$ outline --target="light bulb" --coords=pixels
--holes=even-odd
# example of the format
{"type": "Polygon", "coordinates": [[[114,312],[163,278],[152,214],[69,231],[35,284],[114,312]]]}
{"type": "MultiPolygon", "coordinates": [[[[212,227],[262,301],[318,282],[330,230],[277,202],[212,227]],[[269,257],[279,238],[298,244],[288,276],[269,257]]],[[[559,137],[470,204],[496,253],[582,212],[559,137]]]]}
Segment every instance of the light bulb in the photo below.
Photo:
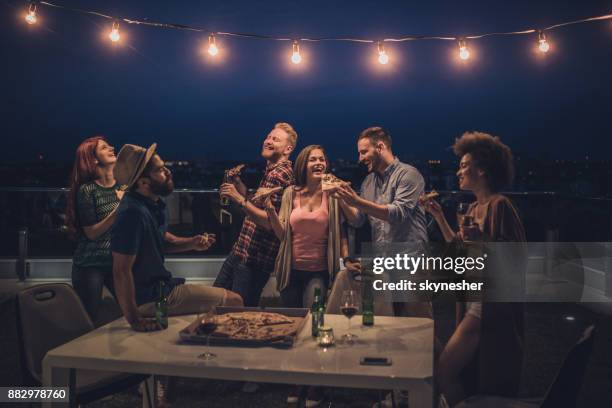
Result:
{"type": "Polygon", "coordinates": [[[294,41],[293,46],[293,53],[291,59],[292,63],[297,64],[299,64],[300,63],[302,59],[299,50],[299,45],[297,41],[294,41]]]}
{"type": "Polygon", "coordinates": [[[459,40],[459,55],[462,60],[466,60],[469,59],[470,55],[470,53],[467,47],[465,40],[459,40]]]}
{"type": "Polygon", "coordinates": [[[379,42],[378,45],[378,51],[379,55],[378,60],[380,64],[385,65],[389,62],[389,57],[385,50],[383,44],[379,42]]]}
{"type": "Polygon", "coordinates": [[[31,25],[36,23],[37,22],[36,9],[36,5],[35,3],[31,3],[29,7],[27,15],[25,17],[26,22],[31,25]]]}
{"type": "Polygon", "coordinates": [[[211,56],[215,56],[217,55],[219,51],[217,46],[216,45],[215,38],[213,34],[209,35],[209,43],[208,52],[211,56]]]}
{"type": "Polygon", "coordinates": [[[120,39],[119,29],[119,25],[118,22],[113,22],[113,24],[111,32],[109,33],[109,37],[112,42],[118,42],[120,39]]]}
{"type": "Polygon", "coordinates": [[[548,52],[550,48],[550,44],[547,41],[544,32],[540,31],[539,34],[539,50],[544,53],[546,53],[548,52]]]}

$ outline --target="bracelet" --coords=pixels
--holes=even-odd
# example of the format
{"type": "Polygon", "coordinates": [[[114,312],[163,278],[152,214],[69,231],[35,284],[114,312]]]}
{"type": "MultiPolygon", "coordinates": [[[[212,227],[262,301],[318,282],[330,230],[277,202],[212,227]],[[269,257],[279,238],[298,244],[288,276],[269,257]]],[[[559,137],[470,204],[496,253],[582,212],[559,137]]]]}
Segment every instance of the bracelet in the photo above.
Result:
{"type": "Polygon", "coordinates": [[[247,198],[245,197],[240,203],[241,208],[245,209],[247,204],[247,198]]]}

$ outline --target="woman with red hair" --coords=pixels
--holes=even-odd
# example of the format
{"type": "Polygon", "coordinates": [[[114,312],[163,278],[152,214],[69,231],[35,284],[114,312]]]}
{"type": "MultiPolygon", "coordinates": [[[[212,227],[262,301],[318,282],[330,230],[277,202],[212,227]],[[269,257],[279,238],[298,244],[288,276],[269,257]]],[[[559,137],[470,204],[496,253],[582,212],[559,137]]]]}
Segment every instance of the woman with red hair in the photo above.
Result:
{"type": "Polygon", "coordinates": [[[76,157],[71,176],[66,218],[66,225],[70,233],[77,241],[77,247],[73,257],[72,280],[73,286],[95,324],[96,323],[104,284],[114,295],[112,268],[112,255],[110,249],[110,230],[115,219],[116,209],[123,194],[113,176],[113,171],[116,160],[114,149],[101,135],[85,139],[76,150],[76,157]]]}

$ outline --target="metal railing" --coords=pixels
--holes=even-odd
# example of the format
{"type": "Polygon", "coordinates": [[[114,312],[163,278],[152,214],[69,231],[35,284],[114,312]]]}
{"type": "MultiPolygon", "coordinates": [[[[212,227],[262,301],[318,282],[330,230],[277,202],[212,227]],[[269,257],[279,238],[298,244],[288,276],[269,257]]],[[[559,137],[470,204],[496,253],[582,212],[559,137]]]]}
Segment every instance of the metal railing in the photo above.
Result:
{"type": "MultiPolygon", "coordinates": [[[[16,259],[17,275],[21,281],[28,276],[28,258],[71,258],[75,245],[69,238],[63,226],[67,188],[0,188],[0,202],[2,209],[0,216],[0,243],[0,258],[16,259]]],[[[564,196],[554,192],[542,191],[538,192],[505,192],[517,206],[526,228],[528,240],[541,242],[576,241],[612,242],[612,199],[564,196]]],[[[217,234],[217,244],[205,253],[189,253],[184,256],[197,258],[224,257],[228,254],[239,233],[243,215],[236,207],[231,209],[233,222],[229,225],[221,225],[219,218],[221,211],[217,189],[176,189],[174,194],[167,198],[170,230],[178,235],[186,236],[206,231],[217,234]]],[[[440,200],[451,223],[455,218],[454,211],[458,202],[474,200],[470,194],[462,191],[440,191],[440,200]]],[[[351,241],[358,249],[361,242],[369,241],[370,232],[367,226],[351,233],[351,241]]],[[[430,235],[432,240],[440,239],[434,222],[430,222],[430,235]]]]}

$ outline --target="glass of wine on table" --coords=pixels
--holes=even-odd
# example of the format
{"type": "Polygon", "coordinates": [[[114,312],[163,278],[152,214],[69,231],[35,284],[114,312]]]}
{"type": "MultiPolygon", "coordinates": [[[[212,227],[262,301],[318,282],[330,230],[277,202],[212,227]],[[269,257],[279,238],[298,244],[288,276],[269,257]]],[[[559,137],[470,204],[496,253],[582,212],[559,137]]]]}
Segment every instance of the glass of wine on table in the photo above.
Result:
{"type": "Polygon", "coordinates": [[[357,336],[351,333],[351,320],[353,316],[357,314],[358,310],[358,303],[357,294],[355,290],[344,290],[342,295],[341,306],[341,311],[343,315],[347,317],[348,321],[348,329],[346,334],[342,336],[342,343],[349,345],[353,344],[357,336]]]}
{"type": "Polygon", "coordinates": [[[216,311],[214,307],[206,312],[203,307],[200,309],[200,313],[198,313],[198,319],[200,323],[198,330],[198,333],[201,334],[206,335],[206,351],[203,353],[197,356],[199,359],[206,360],[212,360],[216,358],[216,354],[212,353],[210,350],[210,337],[217,327],[216,320],[216,311]]]}

